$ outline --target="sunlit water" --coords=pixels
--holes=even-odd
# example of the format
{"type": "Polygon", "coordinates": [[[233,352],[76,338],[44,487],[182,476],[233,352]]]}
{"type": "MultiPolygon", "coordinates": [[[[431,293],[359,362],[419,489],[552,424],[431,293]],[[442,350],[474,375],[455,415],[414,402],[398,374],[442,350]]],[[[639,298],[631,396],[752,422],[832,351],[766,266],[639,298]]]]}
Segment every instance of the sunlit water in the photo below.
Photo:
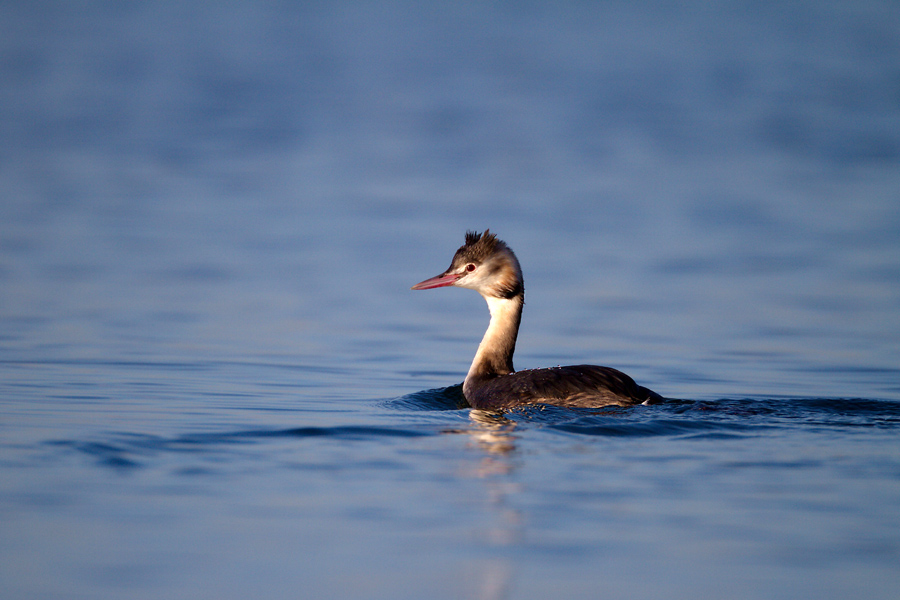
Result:
{"type": "Polygon", "coordinates": [[[3,598],[897,598],[900,581],[900,16],[892,3],[801,3],[770,9],[706,3],[462,7],[409,3],[224,6],[193,4],[78,5],[9,3],[0,10],[0,580],[3,598]],[[465,230],[487,227],[511,244],[524,266],[527,302],[516,358],[518,368],[578,363],[613,365],[673,401],[659,406],[576,411],[534,406],[500,415],[466,409],[459,386],[488,319],[483,300],[468,290],[409,291],[410,285],[445,269],[465,230]]]}

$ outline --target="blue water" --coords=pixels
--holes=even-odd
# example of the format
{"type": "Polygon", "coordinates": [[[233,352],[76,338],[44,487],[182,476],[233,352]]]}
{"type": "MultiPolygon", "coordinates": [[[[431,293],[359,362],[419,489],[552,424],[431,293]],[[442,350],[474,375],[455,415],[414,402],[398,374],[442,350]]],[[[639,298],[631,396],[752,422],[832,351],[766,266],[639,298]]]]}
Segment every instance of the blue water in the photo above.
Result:
{"type": "Polygon", "coordinates": [[[777,5],[691,1],[527,4],[341,3],[5,3],[0,8],[0,584],[3,598],[824,598],[896,598],[900,590],[900,9],[892,2],[794,2],[777,5]],[[488,319],[484,301],[469,290],[409,291],[410,285],[445,269],[467,230],[488,227],[511,245],[524,267],[527,302],[516,357],[517,368],[587,363],[617,367],[673,401],[659,406],[577,411],[535,407],[495,415],[466,409],[459,387],[488,319]]]}

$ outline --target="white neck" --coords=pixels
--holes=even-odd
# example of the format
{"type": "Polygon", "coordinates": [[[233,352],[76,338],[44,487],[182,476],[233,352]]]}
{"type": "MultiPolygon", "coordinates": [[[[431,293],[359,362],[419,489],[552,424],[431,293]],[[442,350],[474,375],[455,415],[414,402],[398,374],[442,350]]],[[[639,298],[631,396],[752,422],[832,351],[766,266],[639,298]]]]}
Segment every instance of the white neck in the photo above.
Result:
{"type": "Polygon", "coordinates": [[[490,323],[480,344],[466,378],[466,384],[475,379],[488,378],[513,372],[513,356],[524,303],[524,296],[520,294],[510,299],[485,296],[491,315],[490,323]]]}

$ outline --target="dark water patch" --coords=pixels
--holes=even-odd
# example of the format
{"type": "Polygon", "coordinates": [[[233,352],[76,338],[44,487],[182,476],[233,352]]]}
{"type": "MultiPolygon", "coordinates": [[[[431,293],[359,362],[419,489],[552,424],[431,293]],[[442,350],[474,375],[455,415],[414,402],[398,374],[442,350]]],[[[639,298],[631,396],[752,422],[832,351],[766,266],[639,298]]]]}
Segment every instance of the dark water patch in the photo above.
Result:
{"type": "Polygon", "coordinates": [[[394,399],[384,402],[385,406],[396,409],[436,411],[458,410],[470,407],[462,392],[462,383],[444,388],[438,388],[419,391],[394,399]]]}
{"type": "MultiPolygon", "coordinates": [[[[900,426],[900,402],[859,398],[785,398],[760,399],[724,399],[713,401],[669,400],[659,405],[627,407],[613,406],[594,409],[575,409],[544,405],[529,405],[498,413],[512,425],[547,427],[555,430],[588,435],[613,436],[671,436],[732,437],[750,435],[772,428],[873,428],[892,429],[900,426]]],[[[449,411],[469,408],[460,385],[419,391],[384,403],[388,408],[421,411],[449,411]]]]}
{"type": "Polygon", "coordinates": [[[232,439],[298,438],[317,437],[333,437],[341,439],[368,439],[384,437],[421,437],[431,435],[430,433],[415,430],[365,426],[337,426],[333,427],[305,427],[277,430],[255,430],[215,436],[209,436],[205,435],[199,436],[198,443],[207,443],[207,439],[211,437],[221,439],[226,442],[232,439]]]}
{"type": "Polygon", "coordinates": [[[48,398],[52,398],[64,400],[73,400],[85,403],[108,401],[112,398],[109,396],[74,394],[48,394],[48,398]]]}
{"type": "Polygon", "coordinates": [[[51,446],[65,448],[84,454],[93,458],[102,466],[125,470],[143,466],[138,458],[138,454],[124,445],[102,442],[59,441],[47,442],[51,446]]]}
{"type": "Polygon", "coordinates": [[[752,433],[755,428],[749,425],[737,423],[719,423],[694,420],[690,421],[683,421],[667,419],[658,419],[642,422],[598,422],[598,417],[584,419],[575,423],[550,425],[551,429],[584,435],[612,437],[648,437],[661,436],[684,437],[717,437],[722,439],[726,438],[741,437],[752,433]]]}
{"type": "Polygon", "coordinates": [[[683,417],[679,415],[680,403],[674,408],[667,408],[638,406],[634,407],[606,407],[598,409],[574,409],[549,406],[539,406],[525,407],[508,412],[507,417],[518,425],[543,427],[553,431],[582,435],[608,437],[646,437],[667,436],[678,437],[699,436],[740,437],[752,434],[759,426],[749,422],[713,420],[702,418],[683,417]]]}
{"type": "MultiPolygon", "coordinates": [[[[196,433],[170,437],[141,434],[115,434],[103,441],[59,440],[46,442],[47,446],[65,449],[94,458],[99,465],[125,470],[147,466],[155,456],[168,453],[177,455],[220,454],[238,445],[247,445],[267,440],[278,439],[328,438],[345,441],[358,441],[395,438],[411,438],[437,435],[437,431],[367,426],[336,426],[332,427],[302,427],[282,429],[260,429],[213,433],[196,433]]],[[[204,470],[193,466],[193,470],[204,470]]]]}
{"type": "Polygon", "coordinates": [[[746,399],[698,403],[692,407],[687,407],[686,412],[697,412],[727,418],[745,418],[757,421],[764,420],[784,426],[817,425],[836,427],[886,427],[891,428],[900,425],[900,402],[857,398],[786,398],[762,400],[746,399]]]}
{"type": "Polygon", "coordinates": [[[573,434],[606,437],[649,437],[666,436],[679,438],[728,439],[757,436],[776,430],[815,431],[852,431],[858,429],[894,429],[900,427],[900,402],[863,399],[818,399],[791,399],[692,401],[672,400],[660,405],[627,407],[614,406],[595,409],[575,409],[538,405],[519,408],[502,413],[502,418],[517,427],[535,427],[573,434]]]}

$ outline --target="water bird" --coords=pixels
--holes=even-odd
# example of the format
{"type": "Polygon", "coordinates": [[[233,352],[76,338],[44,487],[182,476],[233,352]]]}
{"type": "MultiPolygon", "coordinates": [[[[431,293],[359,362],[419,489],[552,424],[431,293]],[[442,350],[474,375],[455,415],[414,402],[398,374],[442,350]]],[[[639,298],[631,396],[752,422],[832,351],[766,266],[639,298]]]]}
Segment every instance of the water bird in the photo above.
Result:
{"type": "Polygon", "coordinates": [[[513,358],[524,302],[524,283],[520,265],[513,251],[495,235],[486,230],[482,233],[467,231],[464,245],[457,250],[448,269],[441,274],[412,286],[412,291],[454,286],[476,290],[486,300],[490,313],[490,322],[463,383],[463,394],[470,405],[475,409],[497,410],[532,404],[546,404],[567,407],[593,408],[614,405],[653,404],[664,400],[662,396],[638,384],[629,376],[613,368],[590,365],[564,366],[514,371],[513,358]]]}

